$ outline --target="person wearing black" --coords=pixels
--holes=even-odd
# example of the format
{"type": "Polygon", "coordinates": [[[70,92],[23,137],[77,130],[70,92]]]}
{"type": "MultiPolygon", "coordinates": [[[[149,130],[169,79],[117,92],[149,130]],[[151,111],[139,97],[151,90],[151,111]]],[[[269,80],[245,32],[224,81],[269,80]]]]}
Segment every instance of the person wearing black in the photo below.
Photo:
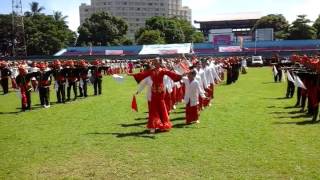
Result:
{"type": "MultiPolygon", "coordinates": [[[[286,98],[292,98],[294,96],[295,88],[294,82],[293,82],[288,79],[287,80],[287,89],[286,98]]],[[[293,76],[292,71],[291,73],[288,69],[288,74],[289,72],[292,78],[293,76]]]]}
{"type": "Polygon", "coordinates": [[[277,69],[277,74],[275,74],[274,79],[275,82],[281,82],[282,80],[282,73],[281,64],[279,63],[278,62],[275,66],[276,71],[277,69]]]}
{"type": "Polygon", "coordinates": [[[101,63],[97,60],[95,60],[92,64],[94,65],[90,67],[93,81],[94,89],[94,94],[95,96],[99,94],[100,96],[102,93],[102,70],[107,70],[108,68],[109,67],[105,67],[101,66],[101,63]]]}
{"type": "Polygon", "coordinates": [[[19,67],[19,74],[16,78],[17,87],[20,89],[21,97],[21,109],[22,111],[31,110],[31,94],[32,88],[30,84],[29,84],[33,75],[34,74],[27,74],[27,72],[23,67],[19,67]]]}
{"type": "Polygon", "coordinates": [[[89,70],[85,61],[80,61],[79,74],[80,83],[79,84],[79,93],[80,93],[79,97],[87,97],[87,88],[88,76],[88,72],[89,70]]]}
{"type": "Polygon", "coordinates": [[[240,71],[241,65],[239,61],[235,59],[234,63],[232,65],[232,75],[233,73],[232,82],[234,83],[238,80],[240,71]]]}
{"type": "Polygon", "coordinates": [[[69,68],[66,68],[66,75],[68,83],[67,90],[67,101],[70,101],[71,91],[71,87],[73,90],[74,96],[74,100],[78,99],[77,98],[77,83],[79,75],[79,71],[75,66],[73,61],[69,61],[69,68]]]}
{"type": "Polygon", "coordinates": [[[232,80],[233,74],[231,62],[227,62],[225,66],[225,67],[227,70],[227,79],[226,84],[228,85],[232,84],[232,80]]]}
{"type": "Polygon", "coordinates": [[[39,88],[39,93],[41,105],[45,108],[49,108],[50,106],[50,92],[51,78],[50,78],[52,71],[45,71],[46,67],[45,64],[41,64],[40,67],[40,71],[38,72],[33,73],[39,83],[38,90],[39,88]]]}
{"type": "Polygon", "coordinates": [[[1,65],[0,69],[1,85],[3,90],[3,94],[5,95],[9,93],[9,79],[12,73],[8,67],[7,63],[5,62],[4,61],[1,65]]]}
{"type": "Polygon", "coordinates": [[[54,62],[54,68],[53,75],[55,79],[55,87],[57,99],[57,103],[65,103],[66,98],[65,95],[66,77],[66,69],[63,69],[61,66],[61,62],[57,60],[57,61],[54,62]]]}

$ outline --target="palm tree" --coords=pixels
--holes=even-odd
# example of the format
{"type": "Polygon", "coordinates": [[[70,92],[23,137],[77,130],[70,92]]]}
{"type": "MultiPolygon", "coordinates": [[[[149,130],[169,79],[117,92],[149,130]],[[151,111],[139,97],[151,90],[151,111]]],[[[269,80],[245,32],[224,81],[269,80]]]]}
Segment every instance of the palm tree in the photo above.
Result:
{"type": "Polygon", "coordinates": [[[69,17],[67,16],[63,16],[62,12],[58,11],[54,11],[53,18],[56,20],[54,21],[59,21],[66,22],[66,19],[69,17]]]}
{"type": "Polygon", "coordinates": [[[45,8],[43,6],[39,7],[39,3],[37,2],[32,2],[28,5],[30,5],[31,13],[33,15],[35,15],[41,13],[41,10],[42,12],[45,8]]]}

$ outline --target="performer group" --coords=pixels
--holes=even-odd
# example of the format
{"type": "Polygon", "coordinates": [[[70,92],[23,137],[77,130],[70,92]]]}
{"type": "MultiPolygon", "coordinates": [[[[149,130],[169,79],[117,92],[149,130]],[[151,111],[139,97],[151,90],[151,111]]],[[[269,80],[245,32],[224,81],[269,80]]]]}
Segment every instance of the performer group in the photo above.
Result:
{"type": "Polygon", "coordinates": [[[147,97],[149,114],[147,127],[150,131],[150,133],[154,133],[157,131],[169,131],[172,126],[169,116],[171,111],[175,109],[177,104],[183,101],[186,104],[185,113],[186,124],[199,123],[199,113],[205,108],[211,106],[214,96],[214,89],[217,84],[224,80],[224,70],[227,69],[228,73],[227,79],[233,83],[237,81],[241,65],[239,66],[240,62],[240,58],[229,58],[225,59],[215,58],[203,58],[201,59],[193,58],[189,60],[182,58],[178,59],[157,59],[147,60],[143,65],[145,68],[140,73],[128,75],[132,75],[139,85],[136,95],[138,94],[145,88],[147,88],[147,97]]]}
{"type": "Polygon", "coordinates": [[[290,63],[282,63],[280,62],[274,65],[273,70],[275,82],[281,82],[281,80],[287,80],[287,84],[286,97],[289,98],[293,98],[296,89],[296,94],[297,101],[294,107],[301,108],[300,112],[306,112],[308,116],[312,117],[312,122],[316,122],[318,117],[319,112],[320,92],[320,61],[319,57],[313,57],[293,55],[291,59],[290,63]]]}
{"type": "Polygon", "coordinates": [[[144,88],[147,88],[147,100],[149,113],[147,127],[152,134],[158,131],[168,131],[172,128],[172,124],[170,120],[170,112],[175,109],[178,103],[184,102],[186,106],[186,124],[199,123],[199,113],[205,108],[211,106],[214,98],[214,92],[215,86],[225,79],[224,72],[227,71],[227,84],[231,84],[237,81],[241,67],[242,58],[214,58],[208,57],[199,59],[195,57],[188,59],[183,56],[178,58],[163,58],[147,59],[135,64],[131,61],[123,61],[118,60],[110,61],[95,60],[90,63],[84,60],[77,61],[73,60],[56,60],[50,63],[44,62],[39,63],[22,61],[9,63],[4,61],[0,62],[1,82],[2,89],[5,96],[9,91],[9,83],[11,79],[13,89],[17,89],[21,98],[21,111],[32,110],[31,91],[38,91],[41,104],[44,108],[50,108],[50,91],[53,87],[56,93],[56,103],[64,103],[75,100],[79,97],[87,98],[88,84],[92,84],[96,96],[102,94],[102,83],[103,75],[126,74],[133,77],[139,84],[136,94],[141,93],[144,88]],[[141,67],[139,73],[133,74],[135,66],[141,67]]]}
{"type": "Polygon", "coordinates": [[[38,91],[41,105],[45,108],[50,108],[50,90],[52,86],[56,93],[57,103],[65,103],[80,97],[86,98],[88,95],[88,84],[92,84],[95,96],[102,94],[102,81],[103,75],[108,75],[131,72],[133,71],[132,63],[128,63],[117,61],[111,61],[107,62],[99,60],[95,60],[90,63],[84,60],[77,61],[71,60],[64,61],[56,60],[51,63],[45,62],[38,63],[22,61],[9,63],[4,61],[0,61],[0,71],[1,85],[5,96],[9,91],[9,83],[11,79],[12,88],[18,90],[21,101],[21,107],[22,111],[31,110],[31,91],[38,91]]]}

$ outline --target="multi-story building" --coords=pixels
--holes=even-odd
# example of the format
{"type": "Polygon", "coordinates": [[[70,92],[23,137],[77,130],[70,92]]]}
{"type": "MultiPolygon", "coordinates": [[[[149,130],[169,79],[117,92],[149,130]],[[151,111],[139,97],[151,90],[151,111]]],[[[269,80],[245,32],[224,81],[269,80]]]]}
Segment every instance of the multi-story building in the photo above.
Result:
{"type": "Polygon", "coordinates": [[[121,17],[128,22],[129,27],[128,32],[128,37],[133,39],[135,33],[139,28],[144,27],[146,19],[156,16],[177,17],[188,20],[191,24],[191,9],[185,6],[182,6],[182,0],[91,0],[91,5],[81,4],[79,8],[80,14],[80,23],[82,24],[85,20],[87,18],[91,16],[91,14],[102,11],[109,12],[111,15],[121,17]]]}

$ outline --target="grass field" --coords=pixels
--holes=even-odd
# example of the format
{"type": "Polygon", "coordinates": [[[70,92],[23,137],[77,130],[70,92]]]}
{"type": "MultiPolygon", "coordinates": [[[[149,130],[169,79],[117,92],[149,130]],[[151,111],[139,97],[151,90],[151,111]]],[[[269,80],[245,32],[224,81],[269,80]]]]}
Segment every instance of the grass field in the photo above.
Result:
{"type": "MultiPolygon", "coordinates": [[[[290,100],[284,99],[286,83],[276,84],[272,82],[272,74],[270,68],[249,69],[248,75],[242,75],[238,83],[230,86],[222,85],[216,88],[215,98],[213,106],[202,112],[200,125],[184,126],[184,113],[181,105],[171,116],[174,126],[171,132],[153,135],[149,135],[145,130],[146,118],[146,103],[144,94],[138,97],[139,114],[131,112],[130,106],[132,95],[136,89],[136,83],[128,77],[123,84],[118,84],[109,77],[104,79],[103,95],[80,100],[64,105],[54,105],[48,109],[42,109],[35,105],[32,112],[19,113],[20,102],[14,92],[7,96],[0,96],[0,179],[162,179],[320,179],[320,124],[310,124],[308,119],[298,112],[299,109],[291,108],[295,103],[295,99],[290,100]]],[[[33,104],[39,104],[38,95],[33,94],[33,104]]],[[[57,100],[52,93],[52,101],[57,100]]]]}

